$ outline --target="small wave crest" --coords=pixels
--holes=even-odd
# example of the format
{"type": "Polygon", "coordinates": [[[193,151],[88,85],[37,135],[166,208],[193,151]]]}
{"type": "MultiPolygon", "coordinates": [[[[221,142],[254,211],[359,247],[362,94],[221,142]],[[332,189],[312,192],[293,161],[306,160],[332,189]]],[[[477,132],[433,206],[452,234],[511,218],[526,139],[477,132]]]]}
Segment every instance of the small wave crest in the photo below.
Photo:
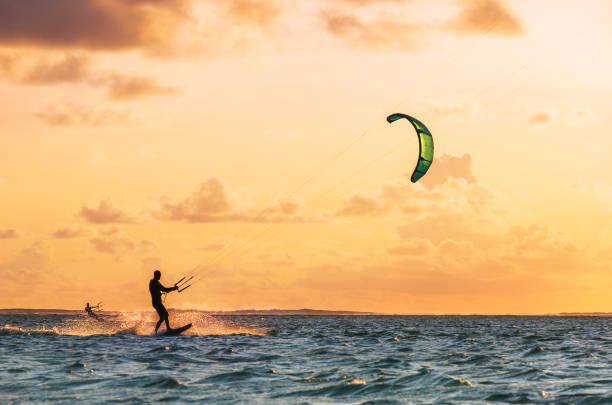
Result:
{"type": "Polygon", "coordinates": [[[234,334],[257,335],[265,335],[266,332],[256,328],[243,326],[227,320],[217,318],[204,312],[194,311],[186,311],[173,313],[171,310],[170,315],[171,326],[182,325],[190,323],[194,325],[182,335],[227,335],[234,334]]]}
{"type": "Polygon", "coordinates": [[[41,335],[58,335],[62,334],[55,328],[47,329],[33,329],[29,330],[19,327],[6,324],[0,329],[0,336],[17,335],[28,335],[32,336],[41,335]]]}
{"type": "Polygon", "coordinates": [[[178,378],[174,377],[163,377],[156,379],[153,381],[144,385],[145,387],[170,388],[174,388],[182,386],[182,383],[178,378]]]}

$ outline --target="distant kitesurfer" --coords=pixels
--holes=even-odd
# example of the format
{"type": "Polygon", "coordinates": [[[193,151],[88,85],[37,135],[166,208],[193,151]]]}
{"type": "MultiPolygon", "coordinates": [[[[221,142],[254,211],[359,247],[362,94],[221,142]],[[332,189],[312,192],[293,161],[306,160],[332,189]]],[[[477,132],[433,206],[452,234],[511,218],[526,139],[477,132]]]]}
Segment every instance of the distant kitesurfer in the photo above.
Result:
{"type": "Polygon", "coordinates": [[[89,316],[97,320],[102,320],[95,314],[94,310],[95,311],[101,308],[100,307],[99,304],[95,306],[91,306],[89,302],[86,303],[85,311],[88,315],[89,316]]]}
{"type": "Polygon", "coordinates": [[[160,283],[161,273],[159,270],[154,270],[154,278],[150,280],[149,286],[149,290],[151,294],[152,300],[152,304],[159,316],[159,320],[156,325],[155,330],[156,334],[163,321],[165,322],[167,331],[171,331],[172,329],[169,324],[168,313],[162,302],[161,296],[162,292],[169,292],[173,291],[178,290],[178,286],[171,287],[169,288],[165,287],[160,283]]]}

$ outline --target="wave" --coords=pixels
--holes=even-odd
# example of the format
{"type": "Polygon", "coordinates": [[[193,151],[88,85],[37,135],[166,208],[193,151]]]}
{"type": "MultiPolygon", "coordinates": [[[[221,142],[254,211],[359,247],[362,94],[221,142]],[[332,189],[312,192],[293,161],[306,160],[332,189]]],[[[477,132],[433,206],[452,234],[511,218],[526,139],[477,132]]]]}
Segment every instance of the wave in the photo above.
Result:
{"type": "MultiPolygon", "coordinates": [[[[121,335],[154,336],[154,330],[157,319],[147,313],[118,313],[101,321],[88,318],[81,315],[64,317],[40,324],[29,326],[5,324],[0,330],[0,336],[15,335],[42,336],[59,336],[63,335],[84,337],[102,335],[112,336],[121,335]]],[[[173,316],[171,320],[171,326],[180,325],[191,323],[193,327],[181,335],[194,336],[227,335],[267,335],[265,331],[255,328],[245,327],[226,320],[221,320],[209,315],[196,312],[183,312],[173,316]]]]}

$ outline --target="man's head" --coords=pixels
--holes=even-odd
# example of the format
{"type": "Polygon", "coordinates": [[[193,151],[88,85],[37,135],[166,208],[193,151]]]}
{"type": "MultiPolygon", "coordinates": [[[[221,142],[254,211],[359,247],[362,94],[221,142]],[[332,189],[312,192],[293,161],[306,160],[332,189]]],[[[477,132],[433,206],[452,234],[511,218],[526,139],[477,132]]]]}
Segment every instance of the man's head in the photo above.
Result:
{"type": "Polygon", "coordinates": [[[90,305],[89,301],[88,303],[87,301],[86,306],[89,307],[90,305]]]}
{"type": "Polygon", "coordinates": [[[161,277],[161,272],[159,270],[155,270],[154,273],[154,279],[159,280],[161,277]]]}

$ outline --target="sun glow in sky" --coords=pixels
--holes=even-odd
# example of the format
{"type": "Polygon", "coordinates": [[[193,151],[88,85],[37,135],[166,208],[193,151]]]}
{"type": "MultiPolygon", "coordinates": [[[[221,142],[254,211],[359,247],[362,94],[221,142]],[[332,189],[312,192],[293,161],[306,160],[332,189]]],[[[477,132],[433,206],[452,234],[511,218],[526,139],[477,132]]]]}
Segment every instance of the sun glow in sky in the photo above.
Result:
{"type": "Polygon", "coordinates": [[[0,0],[0,273],[4,287],[0,308],[81,308],[86,301],[104,301],[107,309],[133,310],[150,308],[147,284],[155,267],[163,271],[162,283],[171,284],[185,274],[197,274],[197,282],[186,292],[169,296],[167,306],[200,309],[281,308],[343,309],[395,313],[549,313],[565,311],[612,311],[612,165],[611,161],[612,12],[608,1],[394,0],[28,0],[0,0]],[[384,118],[395,111],[413,115],[428,125],[436,144],[436,159],[428,174],[415,185],[409,181],[418,153],[417,139],[408,121],[389,125],[384,118]]]}

